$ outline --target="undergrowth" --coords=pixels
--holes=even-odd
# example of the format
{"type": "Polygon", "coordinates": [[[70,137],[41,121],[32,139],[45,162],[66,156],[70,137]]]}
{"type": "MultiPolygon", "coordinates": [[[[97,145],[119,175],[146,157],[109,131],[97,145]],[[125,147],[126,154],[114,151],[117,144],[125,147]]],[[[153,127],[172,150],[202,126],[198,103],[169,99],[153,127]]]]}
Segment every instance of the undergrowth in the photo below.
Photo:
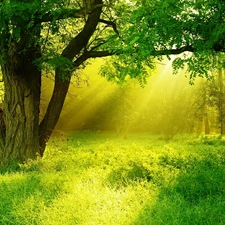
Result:
{"type": "Polygon", "coordinates": [[[171,143],[164,143],[159,137],[146,134],[131,135],[127,140],[123,140],[110,133],[97,133],[85,132],[83,133],[69,133],[67,139],[63,142],[54,137],[50,142],[43,158],[39,158],[34,161],[30,160],[25,164],[6,168],[0,175],[0,224],[11,225],[29,225],[33,224],[42,225],[71,225],[75,224],[84,225],[99,225],[103,224],[110,225],[126,225],[191,224],[225,224],[224,210],[225,206],[225,153],[223,139],[219,137],[207,137],[181,136],[171,143]]]}

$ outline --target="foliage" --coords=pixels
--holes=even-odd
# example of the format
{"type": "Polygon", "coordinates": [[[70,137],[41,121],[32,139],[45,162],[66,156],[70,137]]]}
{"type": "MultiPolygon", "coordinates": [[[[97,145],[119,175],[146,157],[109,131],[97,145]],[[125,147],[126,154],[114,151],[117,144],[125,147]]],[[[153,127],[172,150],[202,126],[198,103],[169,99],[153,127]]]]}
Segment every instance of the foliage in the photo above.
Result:
{"type": "Polygon", "coordinates": [[[118,139],[114,133],[96,133],[85,132],[68,134],[68,141],[64,142],[54,139],[50,142],[44,157],[20,166],[19,170],[1,174],[0,179],[1,200],[0,209],[0,220],[1,224],[77,224],[191,224],[219,224],[225,222],[225,218],[223,212],[225,204],[223,196],[225,191],[224,184],[225,154],[223,144],[209,145],[203,144],[200,138],[192,136],[179,136],[176,141],[167,144],[159,140],[159,136],[151,136],[147,133],[137,134],[126,140],[118,139]]]}
{"type": "MultiPolygon", "coordinates": [[[[118,38],[114,40],[117,44],[114,43],[118,51],[123,52],[118,58],[126,65],[125,68],[128,74],[137,74],[137,69],[142,72],[140,76],[144,76],[142,71],[146,65],[152,68],[154,65],[154,57],[158,60],[162,60],[162,55],[166,55],[170,60],[172,54],[178,55],[173,64],[175,73],[181,68],[186,68],[192,84],[196,76],[201,76],[211,77],[210,71],[215,65],[216,58],[218,54],[222,55],[225,50],[225,44],[224,35],[225,29],[222,22],[224,19],[224,12],[225,6],[224,1],[219,0],[213,1],[181,1],[177,0],[155,1],[153,2],[149,0],[141,1],[137,1],[130,2],[130,8],[134,7],[132,11],[128,9],[126,13],[128,16],[122,21],[123,25],[121,29],[121,39],[118,38]]],[[[224,59],[221,64],[224,68],[224,59]]],[[[116,69],[115,63],[111,65],[116,69]]],[[[107,75],[110,76],[109,70],[107,75]]]]}

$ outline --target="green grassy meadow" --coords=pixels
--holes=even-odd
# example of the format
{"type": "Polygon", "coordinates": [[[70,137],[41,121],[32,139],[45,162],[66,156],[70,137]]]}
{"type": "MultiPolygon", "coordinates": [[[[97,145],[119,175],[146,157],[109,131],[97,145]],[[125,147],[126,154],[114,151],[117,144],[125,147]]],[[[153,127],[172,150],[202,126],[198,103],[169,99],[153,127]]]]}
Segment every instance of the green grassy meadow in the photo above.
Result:
{"type": "Polygon", "coordinates": [[[71,225],[75,224],[82,225],[184,225],[210,225],[225,224],[225,142],[219,137],[201,137],[184,135],[176,137],[173,141],[166,143],[158,136],[154,136],[146,133],[130,134],[126,140],[112,133],[102,132],[87,132],[67,134],[63,141],[55,136],[49,143],[44,157],[35,161],[29,161],[18,168],[11,166],[0,173],[0,225],[71,225]]]}

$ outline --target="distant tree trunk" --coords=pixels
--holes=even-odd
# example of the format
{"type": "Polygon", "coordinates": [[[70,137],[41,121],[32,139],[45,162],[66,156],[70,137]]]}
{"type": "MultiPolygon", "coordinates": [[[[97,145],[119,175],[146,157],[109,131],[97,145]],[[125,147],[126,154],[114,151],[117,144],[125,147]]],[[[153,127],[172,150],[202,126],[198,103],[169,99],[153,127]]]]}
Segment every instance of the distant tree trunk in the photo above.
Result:
{"type": "Polygon", "coordinates": [[[208,135],[210,134],[210,126],[208,116],[205,116],[204,121],[205,134],[208,135]]]}
{"type": "Polygon", "coordinates": [[[221,123],[220,132],[220,134],[223,135],[225,134],[225,125],[223,120],[221,123]]]}
{"type": "Polygon", "coordinates": [[[219,119],[220,125],[220,134],[223,135],[224,135],[225,130],[223,129],[225,129],[224,124],[225,120],[224,122],[224,91],[223,76],[222,69],[219,69],[218,72],[219,91],[218,102],[219,119]]]}
{"type": "Polygon", "coordinates": [[[16,160],[22,162],[29,158],[34,159],[39,151],[39,132],[38,128],[39,122],[39,109],[40,97],[41,77],[41,73],[33,63],[33,59],[39,57],[38,49],[30,48],[27,52],[20,55],[16,53],[8,56],[6,63],[2,65],[2,69],[5,88],[4,105],[4,110],[6,121],[6,131],[4,143],[3,156],[4,154],[4,163],[16,160]]]}

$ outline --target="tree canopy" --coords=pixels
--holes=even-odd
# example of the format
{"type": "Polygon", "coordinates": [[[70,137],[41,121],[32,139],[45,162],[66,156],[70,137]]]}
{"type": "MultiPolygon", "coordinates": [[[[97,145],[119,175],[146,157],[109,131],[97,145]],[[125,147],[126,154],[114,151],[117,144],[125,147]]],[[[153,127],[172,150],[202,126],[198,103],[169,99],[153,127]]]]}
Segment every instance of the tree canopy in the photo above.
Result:
{"type": "MultiPolygon", "coordinates": [[[[155,59],[160,60],[164,54],[170,59],[172,54],[177,55],[176,60],[174,60],[173,65],[175,72],[179,69],[186,67],[190,75],[190,81],[192,82],[196,76],[210,76],[209,70],[217,65],[217,56],[225,53],[225,28],[224,23],[225,17],[224,13],[225,7],[225,2],[221,0],[210,1],[206,0],[196,1],[192,0],[188,1],[175,0],[157,1],[146,0],[144,1],[131,1],[130,3],[135,10],[127,9],[127,16],[122,20],[123,24],[121,30],[121,36],[116,38],[117,48],[118,52],[122,51],[124,53],[120,56],[120,60],[125,64],[117,64],[118,60],[112,64],[117,71],[118,67],[125,69],[125,73],[122,78],[128,73],[136,78],[141,73],[146,70],[146,66],[154,67],[155,59]]],[[[104,71],[106,76],[110,76],[110,69],[104,71]]],[[[220,66],[225,67],[224,60],[221,60],[220,66]]]]}

